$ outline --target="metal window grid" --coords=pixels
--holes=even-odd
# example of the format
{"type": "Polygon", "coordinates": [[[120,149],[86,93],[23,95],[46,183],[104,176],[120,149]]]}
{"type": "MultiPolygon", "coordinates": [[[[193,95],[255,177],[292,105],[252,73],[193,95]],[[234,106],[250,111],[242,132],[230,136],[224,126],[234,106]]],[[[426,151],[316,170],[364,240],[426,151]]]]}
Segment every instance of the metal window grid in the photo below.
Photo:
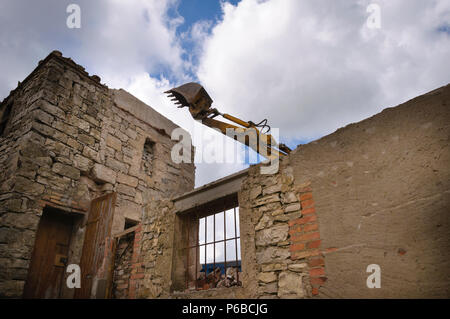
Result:
{"type": "Polygon", "coordinates": [[[198,224],[198,228],[195,233],[196,236],[195,245],[189,245],[190,233],[191,229],[190,224],[190,218],[187,219],[187,239],[188,246],[184,247],[187,251],[187,263],[185,279],[186,283],[186,289],[189,289],[189,271],[190,265],[189,261],[190,259],[189,252],[193,249],[195,249],[195,277],[194,281],[196,290],[204,288],[198,286],[199,277],[197,279],[198,264],[202,265],[198,255],[201,248],[204,249],[205,253],[204,258],[204,279],[206,284],[208,274],[207,259],[208,261],[207,246],[213,244],[213,267],[212,271],[214,280],[213,284],[215,286],[220,278],[216,278],[216,244],[224,242],[224,271],[226,277],[227,263],[231,266],[234,262],[237,283],[240,284],[239,277],[239,269],[241,268],[238,250],[238,239],[240,241],[240,232],[238,237],[237,220],[237,215],[240,214],[235,211],[237,207],[233,207],[233,217],[234,237],[227,238],[226,227],[226,212],[230,209],[224,209],[221,211],[208,215],[200,217],[197,213],[194,217],[198,224]],[[219,240],[216,240],[216,215],[220,214],[223,213],[224,232],[223,239],[219,240]],[[232,241],[234,240],[235,252],[236,257],[234,261],[227,261],[226,252],[227,254],[227,242],[232,241]],[[213,216],[213,241],[207,241],[207,217],[213,216]],[[200,230],[200,219],[204,217],[205,231],[204,243],[200,244],[199,236],[200,230]]]}

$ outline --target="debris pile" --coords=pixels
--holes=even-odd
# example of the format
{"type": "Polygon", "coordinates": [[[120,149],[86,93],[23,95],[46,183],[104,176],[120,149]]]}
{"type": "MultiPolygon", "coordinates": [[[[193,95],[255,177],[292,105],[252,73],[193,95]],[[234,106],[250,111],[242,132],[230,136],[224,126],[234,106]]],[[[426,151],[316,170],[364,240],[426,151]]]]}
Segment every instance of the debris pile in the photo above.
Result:
{"type": "Polygon", "coordinates": [[[227,267],[226,272],[221,274],[221,270],[218,266],[214,271],[207,274],[205,279],[205,275],[203,274],[200,275],[197,280],[197,287],[201,289],[217,288],[224,287],[241,286],[242,284],[239,278],[241,277],[241,272],[239,272],[237,268],[233,267],[227,267]]]}

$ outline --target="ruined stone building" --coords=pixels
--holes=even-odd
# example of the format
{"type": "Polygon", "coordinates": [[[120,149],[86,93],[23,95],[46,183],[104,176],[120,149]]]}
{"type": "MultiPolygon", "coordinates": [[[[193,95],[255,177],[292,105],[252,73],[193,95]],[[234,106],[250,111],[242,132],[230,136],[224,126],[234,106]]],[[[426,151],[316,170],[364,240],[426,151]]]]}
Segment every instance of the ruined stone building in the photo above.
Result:
{"type": "Polygon", "coordinates": [[[171,148],[175,143],[169,136],[176,125],[125,91],[108,89],[97,76],[89,76],[82,67],[57,52],[53,52],[39,64],[36,69],[1,103],[0,172],[0,198],[1,220],[0,241],[1,261],[0,294],[5,296],[58,297],[89,297],[98,295],[97,290],[105,292],[109,264],[107,256],[109,242],[104,239],[141,223],[143,208],[148,202],[158,198],[181,194],[194,188],[194,164],[176,164],[171,161],[171,148]],[[86,269],[89,283],[80,289],[67,289],[63,279],[66,274],[64,265],[77,264],[86,269]]]}
{"type": "Polygon", "coordinates": [[[357,123],[351,124],[329,135],[297,148],[281,160],[276,174],[261,174],[261,164],[198,188],[194,189],[194,165],[190,163],[175,164],[169,155],[175,142],[169,137],[177,126],[125,91],[108,89],[97,76],[89,76],[82,67],[53,51],[0,105],[0,297],[19,298],[286,298],[450,298],[450,124],[450,84],[357,123]],[[66,283],[69,264],[81,267],[81,288],[70,288],[66,283]],[[379,288],[370,285],[368,278],[375,268],[381,275],[379,288]]]}

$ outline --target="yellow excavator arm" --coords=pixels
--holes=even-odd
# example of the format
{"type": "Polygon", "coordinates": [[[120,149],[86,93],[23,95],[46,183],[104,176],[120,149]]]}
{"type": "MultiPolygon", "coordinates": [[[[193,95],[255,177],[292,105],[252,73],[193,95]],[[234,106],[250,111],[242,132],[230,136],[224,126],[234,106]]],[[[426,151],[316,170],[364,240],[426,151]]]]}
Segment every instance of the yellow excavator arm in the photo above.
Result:
{"type": "Polygon", "coordinates": [[[247,122],[228,114],[222,114],[216,109],[211,107],[213,101],[204,88],[199,83],[190,82],[173,89],[166,91],[169,97],[179,108],[188,107],[193,118],[197,120],[201,120],[202,124],[210,127],[219,129],[223,134],[229,136],[253,149],[259,154],[269,159],[279,158],[280,156],[284,156],[291,151],[286,145],[277,143],[273,137],[269,134],[270,128],[267,124],[267,120],[264,120],[257,124],[250,121],[247,122]],[[240,126],[224,122],[215,119],[218,115],[240,126]],[[226,134],[232,130],[233,134],[226,134]],[[260,130],[266,130],[265,134],[260,130]],[[253,134],[256,138],[250,138],[253,134]],[[262,147],[265,149],[260,149],[262,147]]]}

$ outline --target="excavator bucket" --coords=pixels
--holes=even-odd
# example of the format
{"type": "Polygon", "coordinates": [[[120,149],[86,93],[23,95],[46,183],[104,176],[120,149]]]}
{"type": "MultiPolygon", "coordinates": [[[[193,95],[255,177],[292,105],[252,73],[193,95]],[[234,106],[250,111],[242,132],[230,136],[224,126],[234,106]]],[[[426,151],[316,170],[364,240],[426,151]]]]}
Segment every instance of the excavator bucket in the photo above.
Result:
{"type": "Polygon", "coordinates": [[[213,101],[204,88],[198,83],[190,82],[169,90],[165,92],[172,101],[180,108],[185,107],[189,107],[190,114],[196,119],[202,119],[206,117],[211,106],[213,101]]]}

